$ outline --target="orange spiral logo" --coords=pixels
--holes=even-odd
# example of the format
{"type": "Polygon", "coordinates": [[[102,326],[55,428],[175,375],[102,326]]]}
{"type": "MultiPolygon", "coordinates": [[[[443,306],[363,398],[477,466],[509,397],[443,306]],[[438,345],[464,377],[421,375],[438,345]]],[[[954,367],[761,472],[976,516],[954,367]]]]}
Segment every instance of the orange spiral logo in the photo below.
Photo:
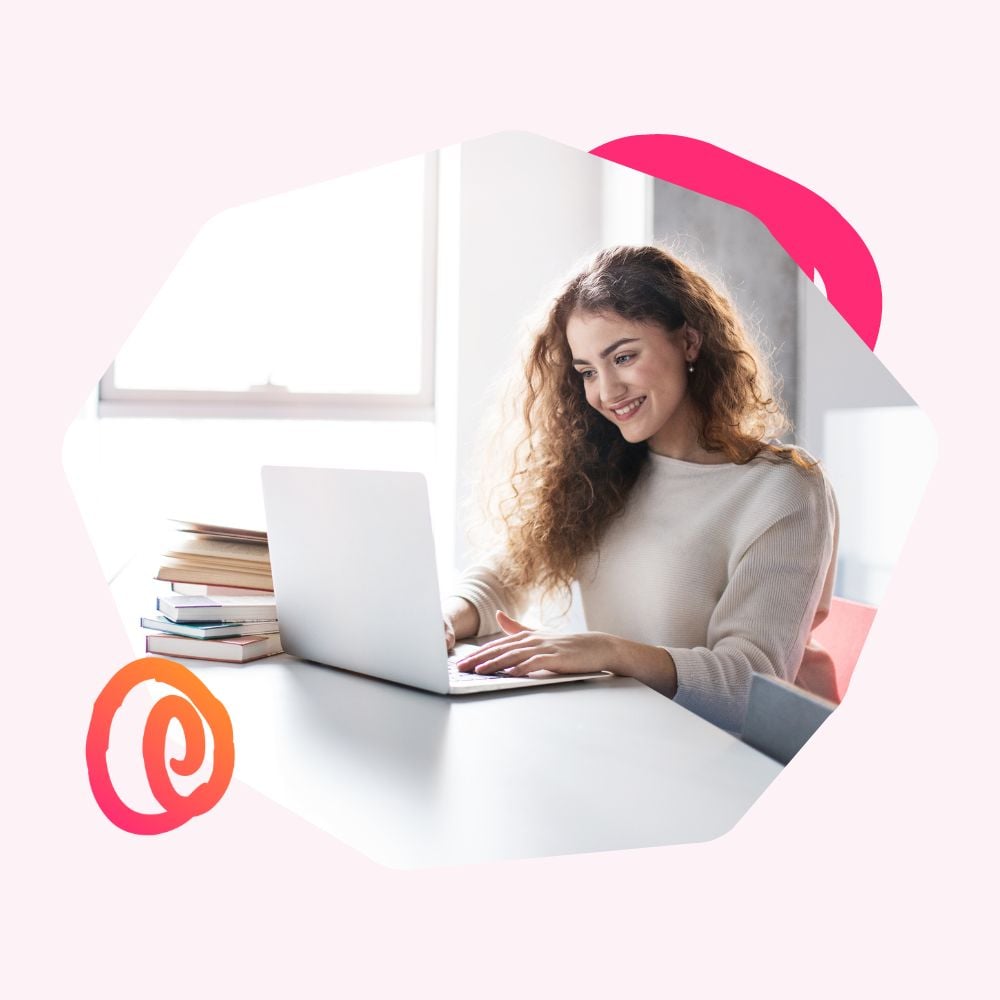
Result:
{"type": "Polygon", "coordinates": [[[219,801],[229,785],[233,773],[235,756],[231,720],[225,708],[190,670],[173,661],[148,657],[129,663],[114,675],[96,699],[87,736],[86,755],[90,784],[98,805],[110,821],[127,832],[148,835],[167,832],[208,811],[219,801]],[[112,720],[129,692],[138,685],[151,680],[167,684],[185,696],[167,695],[154,704],[146,721],[142,743],[142,755],[150,790],[165,812],[150,814],[135,812],[120,799],[111,780],[107,761],[112,720]],[[209,779],[187,796],[178,793],[172,783],[165,758],[168,725],[175,719],[182,728],[185,746],[183,758],[170,758],[169,769],[179,776],[192,776],[204,764],[206,747],[205,724],[211,732],[214,744],[213,766],[209,779]]]}

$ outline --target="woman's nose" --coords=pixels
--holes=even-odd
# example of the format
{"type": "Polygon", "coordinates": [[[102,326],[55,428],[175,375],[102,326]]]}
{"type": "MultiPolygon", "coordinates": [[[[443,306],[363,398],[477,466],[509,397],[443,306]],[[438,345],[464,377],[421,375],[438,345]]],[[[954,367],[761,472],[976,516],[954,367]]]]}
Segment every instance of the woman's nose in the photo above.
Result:
{"type": "Polygon", "coordinates": [[[601,381],[600,389],[602,402],[607,403],[617,401],[624,397],[627,392],[627,386],[616,369],[612,369],[601,381]]]}

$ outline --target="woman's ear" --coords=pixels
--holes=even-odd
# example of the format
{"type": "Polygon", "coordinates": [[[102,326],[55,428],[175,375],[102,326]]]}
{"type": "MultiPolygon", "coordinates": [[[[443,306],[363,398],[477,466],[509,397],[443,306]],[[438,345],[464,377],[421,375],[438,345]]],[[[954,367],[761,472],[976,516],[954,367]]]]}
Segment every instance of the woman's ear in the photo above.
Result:
{"type": "Polygon", "coordinates": [[[688,323],[685,323],[682,338],[685,360],[690,361],[696,360],[700,351],[703,339],[702,334],[688,323]]]}

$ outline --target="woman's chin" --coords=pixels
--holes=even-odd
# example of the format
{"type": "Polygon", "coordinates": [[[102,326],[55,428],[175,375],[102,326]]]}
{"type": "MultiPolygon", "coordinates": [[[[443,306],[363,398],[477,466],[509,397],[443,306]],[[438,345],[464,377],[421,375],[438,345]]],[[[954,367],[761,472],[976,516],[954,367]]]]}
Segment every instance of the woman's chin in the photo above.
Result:
{"type": "Polygon", "coordinates": [[[630,420],[622,421],[616,420],[612,420],[624,440],[633,444],[640,443],[647,440],[651,436],[648,427],[648,422],[638,416],[630,420]]]}
{"type": "Polygon", "coordinates": [[[649,435],[645,434],[640,431],[625,427],[621,427],[620,431],[624,440],[632,444],[637,444],[647,440],[649,435]]]}

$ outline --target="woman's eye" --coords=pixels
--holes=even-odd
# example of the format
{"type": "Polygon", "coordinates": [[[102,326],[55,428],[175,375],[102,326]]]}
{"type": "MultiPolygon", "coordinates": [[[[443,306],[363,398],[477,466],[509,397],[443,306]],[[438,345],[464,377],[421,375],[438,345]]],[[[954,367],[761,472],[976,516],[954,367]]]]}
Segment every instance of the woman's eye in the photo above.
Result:
{"type": "Polygon", "coordinates": [[[615,356],[615,364],[622,364],[626,363],[634,358],[636,356],[633,354],[623,354],[615,356]]]}
{"type": "Polygon", "coordinates": [[[578,372],[585,381],[586,381],[591,379],[595,373],[594,370],[586,370],[578,372]]]}

